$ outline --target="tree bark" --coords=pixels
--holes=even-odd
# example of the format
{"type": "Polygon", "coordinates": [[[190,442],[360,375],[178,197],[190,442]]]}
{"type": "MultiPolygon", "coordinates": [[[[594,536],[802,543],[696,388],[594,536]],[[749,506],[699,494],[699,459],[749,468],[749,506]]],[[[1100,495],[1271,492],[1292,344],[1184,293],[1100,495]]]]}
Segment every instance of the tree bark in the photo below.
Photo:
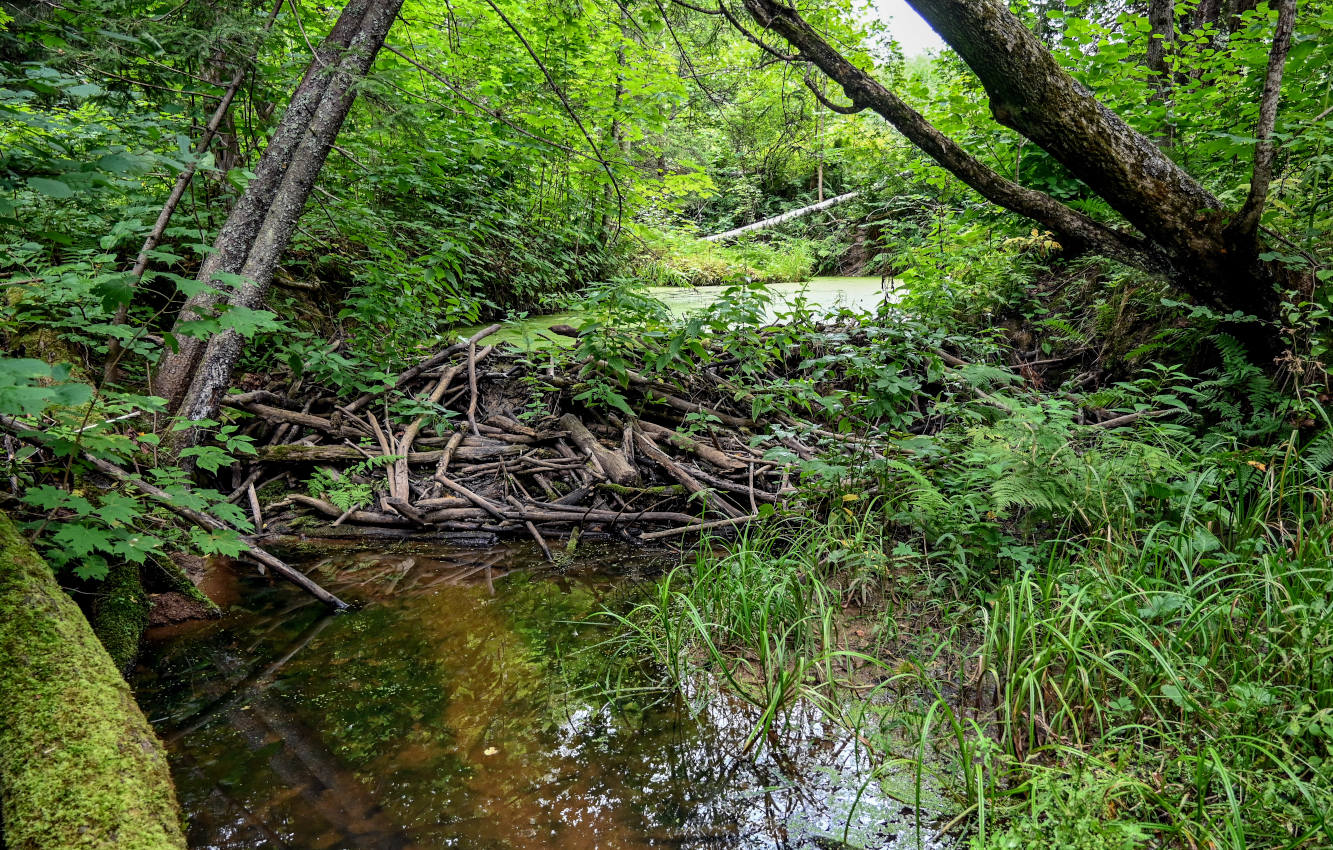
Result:
{"type": "Polygon", "coordinates": [[[211,252],[205,259],[196,278],[207,287],[186,301],[179,313],[173,333],[176,349],[163,358],[153,382],[153,392],[168,399],[172,408],[177,406],[189,385],[207,341],[180,333],[183,323],[209,315],[212,309],[223,297],[226,284],[215,279],[219,275],[236,275],[240,273],[266,215],[271,206],[332,78],[330,71],[349,48],[374,0],[349,0],[332,29],[318,48],[265,150],[252,178],[218,233],[211,252]]]}
{"type": "Polygon", "coordinates": [[[1147,46],[1145,62],[1147,67],[1156,76],[1152,84],[1162,96],[1171,86],[1171,76],[1166,58],[1168,50],[1175,38],[1175,9],[1174,0],[1150,0],[1148,13],[1150,28],[1149,42],[1147,46]]]}
{"type": "Polygon", "coordinates": [[[746,233],[768,229],[805,216],[828,209],[852,199],[862,194],[858,191],[852,191],[820,202],[728,231],[703,237],[702,241],[723,241],[735,238],[746,233]]]}
{"type": "Polygon", "coordinates": [[[1255,134],[1257,139],[1250,187],[1244,204],[1231,223],[1228,234],[1233,242],[1251,242],[1255,240],[1271,183],[1276,149],[1272,137],[1275,127],[1286,60],[1289,53],[1296,14],[1296,0],[1276,0],[1278,18],[1271,47],[1264,88],[1261,98],[1259,119],[1255,134]]]}
{"type": "MultiPolygon", "coordinates": [[[[277,262],[285,251],[324,163],[357,94],[357,86],[368,73],[404,0],[376,0],[364,15],[361,25],[330,75],[325,91],[308,123],[257,230],[239,273],[241,280],[228,301],[230,307],[262,308],[277,262]]],[[[232,329],[213,335],[204,349],[189,388],[178,410],[178,416],[188,420],[208,419],[216,415],[243,345],[243,338],[232,329]]]]}
{"type": "MultiPolygon", "coordinates": [[[[894,94],[838,53],[791,7],[774,0],[744,0],[756,22],[786,38],[799,52],[785,59],[814,63],[841,86],[856,108],[874,108],[933,159],[991,201],[1048,226],[1069,247],[1090,249],[1142,268],[1168,273],[1174,283],[1201,303],[1228,311],[1237,310],[1269,320],[1276,316],[1279,299],[1275,284],[1285,279],[1280,269],[1258,260],[1258,241],[1233,239],[1226,231],[1230,217],[1214,196],[1153,143],[1100,103],[1090,90],[1072,78],[1002,0],[908,0],[972,69],[987,92],[994,118],[1041,146],[1142,234],[1142,239],[1119,233],[1040,193],[1005,180],[942,134],[894,94]]],[[[1277,342],[1272,333],[1260,333],[1251,341],[1270,350],[1277,342]]]]}
{"type": "Polygon", "coordinates": [[[8,518],[0,512],[0,659],[0,793],[5,845],[15,850],[184,850],[186,844],[165,753],[125,683],[78,607],[60,588],[50,570],[8,518]]]}

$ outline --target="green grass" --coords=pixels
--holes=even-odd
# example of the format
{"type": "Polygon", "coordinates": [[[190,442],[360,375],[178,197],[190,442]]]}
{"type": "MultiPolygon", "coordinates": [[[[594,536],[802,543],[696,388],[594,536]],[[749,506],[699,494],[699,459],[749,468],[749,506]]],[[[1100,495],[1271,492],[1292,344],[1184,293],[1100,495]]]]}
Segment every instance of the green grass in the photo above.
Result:
{"type": "Polygon", "coordinates": [[[650,232],[645,235],[638,251],[629,263],[631,273],[642,282],[652,285],[689,286],[732,284],[747,281],[770,283],[809,280],[815,264],[813,246],[808,240],[789,238],[757,239],[753,237],[725,244],[707,242],[688,235],[671,232],[650,232]]]}
{"type": "MultiPolygon", "coordinates": [[[[1174,458],[1160,473],[1168,491],[1126,489],[1117,474],[1099,469],[1121,455],[1107,448],[1131,438],[1099,436],[1079,450],[1093,480],[1105,480],[1121,502],[1086,526],[1031,506],[1009,512],[998,540],[989,525],[947,527],[948,542],[907,521],[894,499],[839,502],[821,519],[787,518],[723,547],[711,546],[659,584],[653,597],[623,617],[628,651],[655,656],[673,683],[706,670],[762,710],[754,739],[797,697],[811,700],[870,740],[885,757],[910,758],[918,764],[919,786],[942,786],[954,802],[951,820],[922,826],[966,835],[973,847],[1333,847],[1333,485],[1333,481],[1287,442],[1262,454],[1204,451],[1180,441],[1180,432],[1149,428],[1137,438],[1174,458]],[[1014,545],[1015,538],[1039,555],[1018,566],[985,550],[1014,545]],[[964,568],[956,563],[959,540],[974,548],[964,568]]],[[[953,477],[927,472],[947,499],[961,496],[948,488],[977,482],[954,471],[953,477]]],[[[889,471],[879,490],[903,493],[909,488],[889,471]]]]}

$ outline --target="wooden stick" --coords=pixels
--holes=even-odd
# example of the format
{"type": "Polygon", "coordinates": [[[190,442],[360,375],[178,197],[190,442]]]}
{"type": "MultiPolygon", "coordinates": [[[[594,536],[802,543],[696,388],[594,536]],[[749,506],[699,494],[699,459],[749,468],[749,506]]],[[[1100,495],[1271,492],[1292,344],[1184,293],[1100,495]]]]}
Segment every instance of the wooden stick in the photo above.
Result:
{"type": "Polygon", "coordinates": [[[446,361],[450,356],[471,346],[500,330],[502,324],[494,324],[479,332],[465,342],[455,344],[438,353],[427,358],[417,365],[400,374],[393,384],[377,391],[365,394],[346,406],[346,411],[350,413],[357,412],[372,400],[388,392],[398,389],[425,371],[446,361]]]}
{"type": "Polygon", "coordinates": [[[659,439],[663,439],[680,449],[690,452],[724,470],[737,471],[745,468],[746,464],[711,446],[699,442],[681,433],[645,420],[639,420],[638,425],[647,434],[659,439]]]}
{"type": "Polygon", "coordinates": [[[479,432],[476,417],[476,412],[478,401],[478,392],[476,372],[476,349],[474,341],[469,341],[468,351],[469,403],[466,414],[469,423],[474,436],[479,436],[479,432]]]}
{"type": "MultiPolygon", "coordinates": [[[[176,498],[162,490],[135,477],[121,468],[101,459],[85,454],[85,459],[100,471],[141,491],[170,510],[202,527],[216,531],[235,529],[215,518],[178,504],[176,498]]],[[[306,590],[321,601],[338,610],[346,609],[349,605],[325,590],[305,575],[264,550],[242,536],[243,542],[252,558],[306,590]]]]}
{"type": "Polygon", "coordinates": [[[264,525],[260,504],[252,480],[247,485],[247,493],[256,532],[262,532],[264,525]]]}
{"type": "Polygon", "coordinates": [[[635,429],[635,435],[640,451],[654,461],[691,492],[705,494],[707,504],[734,519],[744,516],[744,512],[730,503],[726,498],[717,493],[709,494],[704,486],[668,456],[646,435],[642,431],[635,429]]]}
{"type": "Polygon", "coordinates": [[[628,486],[637,483],[639,479],[638,471],[633,467],[621,452],[604,448],[578,418],[571,414],[566,414],[560,418],[560,426],[569,434],[571,439],[582,451],[599,465],[609,479],[615,483],[628,486]]]}
{"type": "Polygon", "coordinates": [[[437,476],[436,480],[496,518],[503,520],[509,517],[496,505],[460,484],[447,477],[437,476]]]}
{"type": "MultiPolygon", "coordinates": [[[[346,461],[354,461],[381,456],[363,450],[356,446],[310,445],[286,445],[271,447],[261,447],[256,456],[260,462],[313,464],[346,461]]],[[[498,443],[487,445],[461,445],[454,451],[453,460],[468,462],[482,461],[500,457],[514,457],[521,453],[521,447],[498,443]]],[[[435,464],[445,456],[447,449],[408,453],[407,460],[410,465],[435,464]]]]}
{"type": "Polygon", "coordinates": [[[355,524],[376,525],[399,527],[411,525],[409,520],[396,514],[385,512],[354,509],[346,512],[342,511],[336,506],[325,500],[298,493],[290,493],[286,499],[291,502],[308,506],[324,515],[338,518],[336,525],[343,521],[349,521],[355,524]]]}
{"type": "Polygon", "coordinates": [[[329,419],[311,414],[287,410],[259,403],[243,404],[234,404],[224,397],[223,403],[246,411],[265,419],[308,427],[335,436],[359,436],[360,432],[349,428],[338,427],[329,419]]]}
{"type": "Polygon", "coordinates": [[[704,531],[714,528],[725,526],[735,526],[747,523],[759,519],[757,514],[699,523],[680,527],[645,533],[640,535],[640,540],[653,540],[690,533],[704,531]]]}
{"type": "MultiPolygon", "coordinates": [[[[463,431],[455,431],[450,437],[437,464],[433,477],[438,486],[443,486],[439,483],[445,476],[449,465],[456,451],[463,439],[463,431]]],[[[439,493],[438,489],[433,492],[439,493]]]]}
{"type": "MultiPolygon", "coordinates": [[[[534,524],[529,520],[525,519],[524,524],[525,528],[544,553],[545,559],[549,562],[554,562],[554,557],[544,538],[534,524]]],[[[523,508],[522,504],[514,497],[510,497],[510,503],[521,511],[523,508]]]]}

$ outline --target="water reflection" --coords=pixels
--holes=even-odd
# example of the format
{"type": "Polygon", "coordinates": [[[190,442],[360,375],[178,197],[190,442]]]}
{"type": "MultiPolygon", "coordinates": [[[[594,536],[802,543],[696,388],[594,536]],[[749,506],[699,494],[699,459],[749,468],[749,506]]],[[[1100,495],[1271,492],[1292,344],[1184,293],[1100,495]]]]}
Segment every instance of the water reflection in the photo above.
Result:
{"type": "Polygon", "coordinates": [[[135,684],[141,700],[170,748],[193,847],[206,848],[771,848],[840,846],[844,833],[853,846],[916,846],[911,810],[868,779],[869,764],[856,739],[826,728],[813,712],[799,712],[761,748],[742,752],[751,728],[746,708],[722,697],[698,694],[657,703],[624,694],[608,702],[606,682],[635,683],[635,674],[601,644],[607,634],[584,623],[588,614],[624,595],[641,566],[611,550],[587,559],[599,566],[543,576],[522,549],[386,555],[342,554],[321,564],[320,573],[337,592],[366,603],[354,613],[331,617],[286,586],[246,582],[243,607],[219,622],[155,642],[135,684]]]}

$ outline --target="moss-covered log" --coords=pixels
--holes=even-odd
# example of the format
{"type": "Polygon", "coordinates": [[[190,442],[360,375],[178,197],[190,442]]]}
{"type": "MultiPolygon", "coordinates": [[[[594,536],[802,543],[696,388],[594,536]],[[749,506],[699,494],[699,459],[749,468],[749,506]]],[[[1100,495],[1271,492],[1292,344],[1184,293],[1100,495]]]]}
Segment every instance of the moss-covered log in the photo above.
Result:
{"type": "Polygon", "coordinates": [[[142,635],[148,624],[149,601],[141,580],[140,567],[136,564],[124,563],[113,566],[102,585],[103,595],[95,602],[92,623],[94,632],[101,641],[118,670],[127,671],[136,659],[142,635]]]}
{"type": "Polygon", "coordinates": [[[120,850],[161,850],[186,847],[165,754],[125,683],[78,607],[60,588],[49,569],[7,517],[0,512],[0,687],[0,810],[3,814],[5,844],[11,850],[77,850],[114,847],[120,850]]]}

